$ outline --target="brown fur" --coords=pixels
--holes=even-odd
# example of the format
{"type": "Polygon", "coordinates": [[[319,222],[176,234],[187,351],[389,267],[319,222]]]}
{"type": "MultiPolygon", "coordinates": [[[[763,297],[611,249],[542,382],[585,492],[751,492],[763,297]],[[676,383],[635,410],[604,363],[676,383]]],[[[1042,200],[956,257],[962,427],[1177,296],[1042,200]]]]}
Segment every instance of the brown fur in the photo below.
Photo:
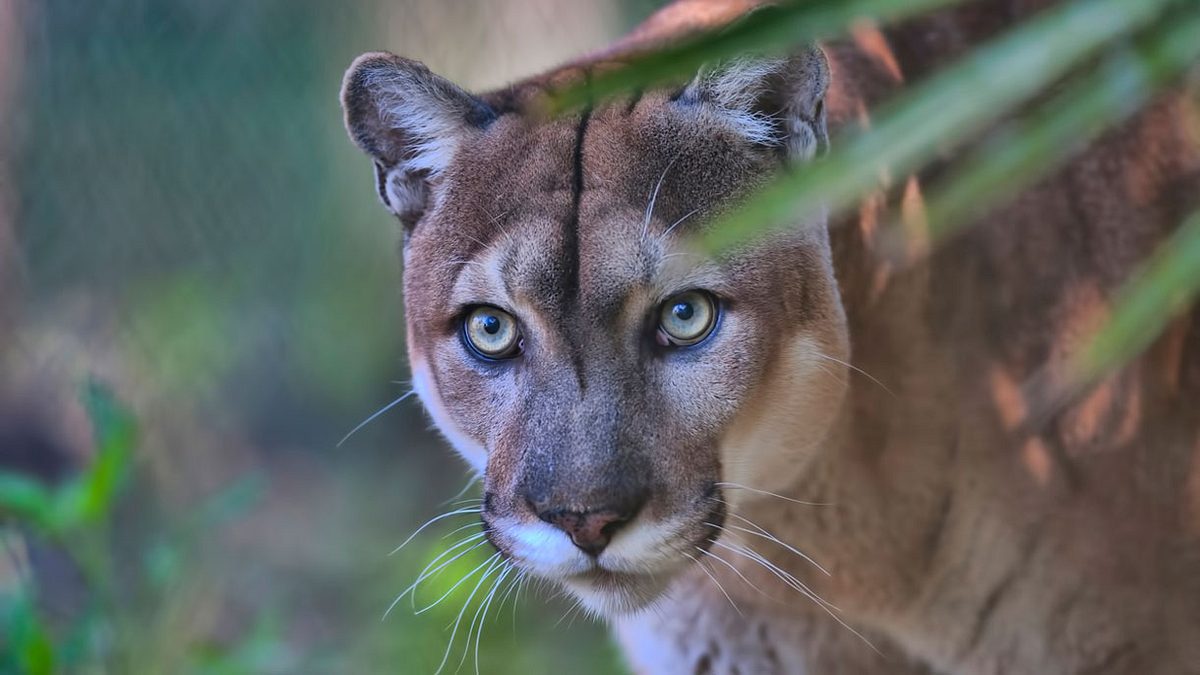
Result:
{"type": "MultiPolygon", "coordinates": [[[[775,170],[786,156],[804,159],[823,133],[818,106],[824,75],[808,51],[765,76],[753,76],[752,64],[734,64],[680,91],[648,92],[571,118],[545,121],[523,113],[549,84],[580,76],[583,63],[478,100],[403,59],[372,54],[351,67],[344,96],[351,133],[378,163],[385,202],[406,221],[405,279],[410,355],[423,399],[444,433],[485,475],[485,519],[493,542],[519,565],[564,582],[594,608],[613,615],[634,666],[649,672],[1200,673],[1200,406],[1200,313],[1186,314],[1142,357],[1042,425],[1031,422],[1040,406],[1024,383],[1063,364],[1109,309],[1115,289],[1200,198],[1200,147],[1184,130],[1182,101],[1168,94],[944,248],[900,262],[880,254],[880,219],[889,199],[919,210],[922,175],[898,182],[827,231],[811,218],[790,232],[721,260],[698,260],[680,246],[685,235],[775,170]],[[537,521],[541,501],[579,512],[636,501],[636,518],[598,559],[604,572],[536,559],[516,531],[537,521]],[[432,114],[456,115],[445,166],[412,170],[412,128],[382,129],[370,68],[398,68],[420,84],[395,95],[435,92],[432,114]],[[712,339],[694,348],[664,352],[647,339],[659,302],[697,286],[721,297],[724,316],[712,339]],[[465,308],[484,302],[519,317],[525,352],[513,362],[482,363],[463,349],[456,324],[465,308]],[[719,87],[735,82],[754,91],[747,106],[802,101],[783,115],[777,143],[750,143],[722,111],[719,87]],[[838,608],[826,611],[729,546],[750,546],[838,608]],[[821,562],[828,577],[788,549],[749,533],[748,519],[821,562]],[[399,143],[400,152],[379,153],[379,135],[399,143]],[[656,612],[631,611],[655,599],[656,612]],[[387,191],[388,180],[416,188],[387,191]]],[[[833,72],[827,105],[833,127],[867,123],[876,102],[1042,3],[993,0],[923,18],[884,34],[865,28],[828,49],[833,72]]],[[[638,48],[671,31],[662,17],[620,49],[638,48]]],[[[690,0],[669,11],[703,19],[714,3],[690,0]]]]}

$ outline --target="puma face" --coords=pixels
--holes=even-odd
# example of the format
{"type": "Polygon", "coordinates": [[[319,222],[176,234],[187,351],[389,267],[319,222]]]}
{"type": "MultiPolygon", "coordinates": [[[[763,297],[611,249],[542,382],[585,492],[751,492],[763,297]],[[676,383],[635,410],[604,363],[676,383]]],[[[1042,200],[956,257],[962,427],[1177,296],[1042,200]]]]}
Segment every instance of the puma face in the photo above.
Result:
{"type": "Polygon", "coordinates": [[[547,119],[532,112],[547,86],[580,74],[567,72],[475,97],[414,62],[380,52],[360,57],[347,72],[342,97],[350,136],[374,159],[379,197],[404,225],[403,256],[409,355],[416,389],[437,426],[463,457],[484,476],[483,523],[491,543],[519,568],[566,586],[592,610],[612,616],[650,604],[714,540],[737,492],[722,490],[726,483],[776,491],[795,480],[827,435],[844,397],[847,339],[822,215],[799,218],[793,229],[722,257],[701,258],[687,242],[717,214],[788,162],[813,158],[825,141],[823,101],[829,67],[815,47],[786,59],[736,62],[701,74],[681,89],[649,92],[561,118],[547,119]]]}

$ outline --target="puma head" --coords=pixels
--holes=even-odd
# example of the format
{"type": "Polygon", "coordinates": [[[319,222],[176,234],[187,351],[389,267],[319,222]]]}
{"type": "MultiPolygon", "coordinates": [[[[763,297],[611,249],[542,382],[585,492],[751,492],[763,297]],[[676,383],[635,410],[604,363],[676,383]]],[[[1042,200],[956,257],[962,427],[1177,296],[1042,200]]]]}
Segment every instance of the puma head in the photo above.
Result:
{"type": "Polygon", "coordinates": [[[356,59],[345,77],[342,98],[349,135],[373,160],[379,198],[404,226],[403,271],[409,356],[416,390],[442,434],[484,478],[483,523],[489,539],[509,561],[532,574],[564,584],[592,610],[610,615],[637,610],[651,602],[715,539],[728,507],[727,483],[772,491],[794,480],[828,434],[844,397],[847,336],[822,213],[801,216],[791,229],[720,257],[701,257],[687,241],[724,210],[790,162],[809,161],[826,143],[823,102],[830,68],[815,46],[786,57],[738,60],[705,70],[683,87],[649,91],[558,119],[535,114],[547,89],[584,75],[576,68],[477,97],[413,61],[382,52],[356,59]]]}

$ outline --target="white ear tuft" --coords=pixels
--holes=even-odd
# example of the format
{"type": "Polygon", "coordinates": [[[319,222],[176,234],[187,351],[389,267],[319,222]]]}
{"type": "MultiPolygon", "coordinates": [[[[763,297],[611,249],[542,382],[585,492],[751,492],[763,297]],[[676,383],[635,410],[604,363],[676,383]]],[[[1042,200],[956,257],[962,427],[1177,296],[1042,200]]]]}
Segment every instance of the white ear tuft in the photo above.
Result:
{"type": "Polygon", "coordinates": [[[431,184],[450,163],[465,136],[482,130],[496,116],[487,105],[447,80],[432,73],[421,63],[382,52],[360,56],[347,71],[342,88],[342,100],[348,132],[361,149],[375,159],[379,193],[386,206],[409,227],[425,212],[431,184]]]}
{"type": "Polygon", "coordinates": [[[789,56],[774,58],[738,58],[701,72],[685,89],[683,98],[708,105],[717,111],[721,119],[750,142],[784,149],[789,158],[807,160],[824,150],[827,140],[823,99],[829,85],[830,75],[828,61],[820,48],[812,46],[789,56]]]}

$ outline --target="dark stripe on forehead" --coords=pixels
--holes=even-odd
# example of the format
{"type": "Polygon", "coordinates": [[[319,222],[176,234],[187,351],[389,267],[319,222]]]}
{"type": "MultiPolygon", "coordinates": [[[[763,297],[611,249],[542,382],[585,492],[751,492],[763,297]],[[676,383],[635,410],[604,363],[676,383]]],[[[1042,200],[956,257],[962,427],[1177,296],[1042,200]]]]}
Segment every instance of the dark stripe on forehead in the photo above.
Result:
{"type": "MultiPolygon", "coordinates": [[[[579,305],[580,283],[580,235],[579,231],[580,205],[584,189],[583,160],[584,141],[592,112],[589,107],[582,113],[577,128],[572,163],[573,179],[572,177],[571,209],[565,225],[563,257],[564,263],[563,294],[564,302],[562,319],[564,335],[569,335],[571,327],[568,317],[573,316],[579,305]]],[[[580,389],[585,388],[583,365],[581,355],[572,350],[572,362],[580,389]]]]}
{"type": "Polygon", "coordinates": [[[577,127],[572,163],[571,209],[564,225],[564,277],[563,282],[564,296],[569,306],[577,303],[580,284],[580,263],[579,214],[582,195],[584,188],[583,165],[583,144],[591,114],[591,109],[583,111],[577,127]]]}

